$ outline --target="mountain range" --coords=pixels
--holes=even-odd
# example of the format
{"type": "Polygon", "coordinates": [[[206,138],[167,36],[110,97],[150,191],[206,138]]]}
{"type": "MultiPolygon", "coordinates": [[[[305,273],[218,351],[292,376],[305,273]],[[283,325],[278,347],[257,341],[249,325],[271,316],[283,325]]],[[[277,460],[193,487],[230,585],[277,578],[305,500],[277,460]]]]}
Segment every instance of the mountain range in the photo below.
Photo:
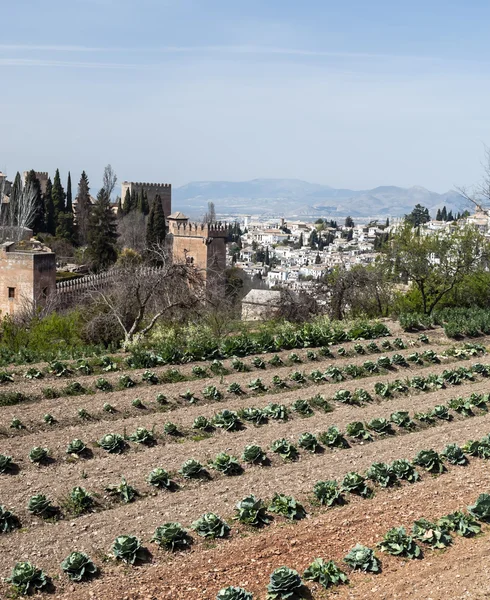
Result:
{"type": "Polygon", "coordinates": [[[382,186],[367,190],[339,189],[295,179],[256,179],[242,182],[214,181],[193,182],[173,190],[173,204],[176,209],[185,212],[191,217],[199,217],[206,213],[208,202],[214,202],[218,218],[227,219],[241,215],[250,215],[310,219],[322,217],[339,217],[376,218],[399,217],[410,212],[416,204],[423,204],[434,217],[438,209],[444,206],[455,213],[467,209],[472,210],[468,203],[458,192],[453,190],[440,194],[419,186],[405,188],[394,186],[382,186]]]}

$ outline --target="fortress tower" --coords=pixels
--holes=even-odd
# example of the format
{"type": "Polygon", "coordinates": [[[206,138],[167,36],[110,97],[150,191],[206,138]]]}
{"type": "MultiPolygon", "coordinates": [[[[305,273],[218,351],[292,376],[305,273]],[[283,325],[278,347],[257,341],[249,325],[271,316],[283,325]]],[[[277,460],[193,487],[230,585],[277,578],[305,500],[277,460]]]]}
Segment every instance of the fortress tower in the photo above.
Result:
{"type": "Polygon", "coordinates": [[[128,189],[130,194],[134,191],[137,196],[142,190],[146,191],[148,202],[150,206],[153,202],[156,195],[160,195],[163,205],[163,209],[166,219],[171,213],[171,184],[146,183],[142,182],[132,182],[124,181],[121,186],[121,200],[123,203],[128,189]]]}
{"type": "Polygon", "coordinates": [[[180,212],[176,212],[167,217],[174,260],[181,262],[184,261],[197,267],[203,274],[206,281],[223,273],[226,267],[226,242],[229,235],[229,227],[220,223],[212,224],[202,224],[190,223],[187,216],[180,212]]]}
{"type": "MultiPolygon", "coordinates": [[[[43,195],[46,193],[46,189],[47,183],[49,176],[48,172],[37,172],[36,170],[35,174],[40,184],[41,192],[43,195]]],[[[24,171],[23,174],[23,179],[24,185],[27,179],[28,171],[24,171]]]]}

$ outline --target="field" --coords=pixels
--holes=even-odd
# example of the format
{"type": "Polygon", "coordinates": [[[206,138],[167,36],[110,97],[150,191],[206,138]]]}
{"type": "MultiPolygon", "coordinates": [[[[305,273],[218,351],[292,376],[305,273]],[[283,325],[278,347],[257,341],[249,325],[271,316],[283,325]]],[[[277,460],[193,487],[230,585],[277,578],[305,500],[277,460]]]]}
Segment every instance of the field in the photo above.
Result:
{"type": "MultiPolygon", "coordinates": [[[[490,593],[488,569],[490,502],[486,513],[466,510],[481,494],[490,492],[489,396],[490,362],[487,337],[454,342],[439,327],[421,335],[402,332],[395,323],[389,323],[390,334],[373,340],[356,340],[321,348],[302,348],[210,361],[136,369],[117,359],[14,366],[0,373],[0,503],[12,516],[10,522],[0,510],[0,577],[8,578],[17,561],[29,561],[50,576],[52,598],[214,600],[220,589],[237,585],[251,592],[256,600],[265,600],[271,572],[284,565],[302,575],[315,558],[334,561],[349,580],[326,589],[321,582],[303,579],[302,597],[320,600],[334,594],[337,599],[386,598],[487,598],[490,593]],[[98,569],[97,575],[77,584],[59,566],[73,550],[86,553],[98,569]],[[357,543],[374,550],[381,571],[367,572],[349,567],[343,559],[357,543]],[[145,552],[133,565],[114,557],[113,540],[122,535],[137,536],[145,552]],[[188,532],[174,552],[152,540],[157,527],[176,521],[188,532]],[[236,504],[252,494],[261,501],[261,526],[237,518],[236,504]],[[459,536],[441,517],[461,510],[475,529],[459,536]],[[404,527],[409,539],[396,556],[384,536],[393,528],[404,527]],[[214,527],[192,526],[205,513],[215,513],[214,527]],[[412,533],[413,522],[425,518],[431,522],[422,535],[412,533]],[[89,496],[85,504],[71,492],[81,486],[89,496]],[[166,470],[152,483],[147,478],[156,467],[166,470]],[[416,545],[421,555],[412,561],[410,552],[416,545]],[[392,464],[406,458],[406,471],[392,464]],[[200,465],[182,466],[191,458],[200,465]],[[335,480],[329,487],[315,484],[335,480]],[[444,452],[449,443],[459,446],[444,452]]],[[[8,581],[0,584],[0,598],[16,597],[8,581]]]]}

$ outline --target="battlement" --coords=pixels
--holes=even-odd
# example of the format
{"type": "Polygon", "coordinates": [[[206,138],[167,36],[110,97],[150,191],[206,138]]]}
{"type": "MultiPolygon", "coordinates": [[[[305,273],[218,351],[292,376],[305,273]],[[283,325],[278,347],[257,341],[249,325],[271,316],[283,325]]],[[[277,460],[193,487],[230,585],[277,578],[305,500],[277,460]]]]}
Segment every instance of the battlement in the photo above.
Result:
{"type": "Polygon", "coordinates": [[[166,188],[170,189],[172,184],[164,183],[139,182],[135,182],[125,181],[121,183],[124,186],[135,186],[140,188],[142,187],[146,189],[146,190],[166,188]]]}
{"type": "Polygon", "coordinates": [[[211,224],[189,223],[191,222],[181,221],[181,222],[169,220],[169,225],[170,231],[174,236],[195,237],[207,238],[214,237],[228,238],[230,232],[230,227],[228,224],[219,222],[211,224]]]}

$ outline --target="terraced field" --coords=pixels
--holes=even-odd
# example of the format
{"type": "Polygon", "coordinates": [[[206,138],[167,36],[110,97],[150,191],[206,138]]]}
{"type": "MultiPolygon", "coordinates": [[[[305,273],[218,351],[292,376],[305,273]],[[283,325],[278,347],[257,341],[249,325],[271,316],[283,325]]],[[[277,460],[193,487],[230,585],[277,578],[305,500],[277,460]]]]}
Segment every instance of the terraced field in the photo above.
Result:
{"type": "MultiPolygon", "coordinates": [[[[18,367],[0,374],[0,464],[0,577],[9,577],[16,561],[29,561],[49,576],[54,597],[80,599],[214,599],[220,589],[236,585],[253,594],[254,599],[266,599],[270,573],[284,565],[302,574],[315,558],[334,561],[349,580],[333,587],[337,598],[485,598],[490,591],[484,558],[490,546],[486,532],[488,515],[480,506],[467,512],[481,494],[490,492],[489,396],[490,360],[484,337],[472,344],[449,341],[436,329],[427,338],[398,333],[393,325],[392,334],[379,339],[182,365],[135,369],[110,360],[18,367]],[[59,566],[74,551],[86,553],[99,572],[77,584],[59,566]],[[365,572],[345,563],[344,558],[357,543],[374,550],[380,572],[365,572]],[[114,557],[114,539],[121,535],[137,536],[143,550],[134,566],[114,557]],[[405,538],[396,530],[402,549],[396,556],[385,533],[404,526],[405,538]],[[461,510],[464,535],[456,535],[454,522],[437,520],[461,510]],[[176,521],[188,532],[176,529],[175,550],[169,549],[169,528],[156,529],[176,521]],[[422,534],[411,527],[422,518],[429,520],[422,534]],[[420,559],[410,560],[410,548],[419,548],[420,559]]],[[[326,580],[302,578],[301,596],[319,599],[327,597],[326,580]]],[[[12,590],[7,582],[0,584],[0,597],[8,597],[12,590]]],[[[235,594],[222,598],[246,600],[251,596],[235,594]]],[[[131,561],[131,553],[119,556],[131,561]]]]}

